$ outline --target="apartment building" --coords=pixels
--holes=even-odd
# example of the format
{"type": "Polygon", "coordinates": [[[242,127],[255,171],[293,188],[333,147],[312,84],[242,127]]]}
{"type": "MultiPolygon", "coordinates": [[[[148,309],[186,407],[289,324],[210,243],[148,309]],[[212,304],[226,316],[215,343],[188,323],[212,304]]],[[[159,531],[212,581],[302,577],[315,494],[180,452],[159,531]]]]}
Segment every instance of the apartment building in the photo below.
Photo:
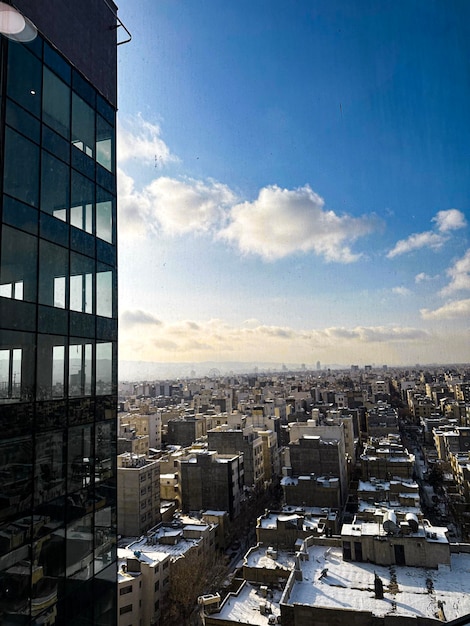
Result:
{"type": "Polygon", "coordinates": [[[198,511],[203,511],[207,509],[226,511],[232,521],[240,514],[240,505],[244,481],[244,469],[243,456],[239,454],[220,454],[214,451],[202,450],[181,458],[178,464],[181,504],[183,512],[198,511]]]}
{"type": "Polygon", "coordinates": [[[233,429],[225,425],[222,425],[207,432],[208,449],[215,450],[221,454],[243,454],[244,476],[244,484],[247,488],[258,489],[262,489],[264,485],[263,443],[261,438],[252,427],[247,427],[243,429],[233,429]]]}
{"type": "Polygon", "coordinates": [[[342,424],[333,432],[333,427],[328,427],[328,435],[303,435],[296,441],[292,441],[289,445],[291,472],[292,477],[298,477],[312,475],[329,479],[337,478],[336,488],[339,489],[340,499],[344,505],[347,498],[347,461],[345,453],[344,438],[342,434],[342,424]]]}
{"type": "Polygon", "coordinates": [[[393,478],[406,479],[412,479],[414,470],[415,456],[412,454],[402,445],[399,437],[395,435],[391,435],[387,438],[377,439],[369,439],[365,446],[360,458],[362,474],[363,479],[368,480],[375,478],[389,480],[393,478]]]}
{"type": "Polygon", "coordinates": [[[160,465],[157,461],[149,460],[143,455],[137,455],[129,453],[125,453],[117,456],[118,465],[117,474],[118,504],[118,533],[127,536],[139,536],[150,528],[160,522],[160,465]]]}

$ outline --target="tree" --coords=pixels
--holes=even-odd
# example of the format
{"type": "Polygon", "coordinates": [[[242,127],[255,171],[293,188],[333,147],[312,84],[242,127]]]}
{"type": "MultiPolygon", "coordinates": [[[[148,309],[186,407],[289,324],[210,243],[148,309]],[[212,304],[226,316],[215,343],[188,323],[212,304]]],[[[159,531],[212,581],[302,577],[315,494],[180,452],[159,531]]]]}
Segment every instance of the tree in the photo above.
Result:
{"type": "Polygon", "coordinates": [[[171,562],[170,569],[170,587],[163,610],[162,621],[166,626],[178,626],[191,623],[190,617],[197,606],[197,598],[201,595],[216,592],[220,587],[223,580],[227,574],[227,566],[223,557],[214,551],[209,553],[203,551],[202,546],[196,545],[182,555],[171,562]]]}

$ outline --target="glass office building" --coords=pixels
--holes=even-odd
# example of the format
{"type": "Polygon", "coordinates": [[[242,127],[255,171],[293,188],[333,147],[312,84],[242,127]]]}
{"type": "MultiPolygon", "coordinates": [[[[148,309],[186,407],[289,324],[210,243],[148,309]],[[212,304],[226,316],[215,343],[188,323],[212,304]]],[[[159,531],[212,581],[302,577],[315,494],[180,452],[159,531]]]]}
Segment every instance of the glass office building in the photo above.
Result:
{"type": "Polygon", "coordinates": [[[1,181],[0,236],[0,625],[27,624],[108,625],[116,623],[116,461],[117,351],[115,122],[116,106],[116,7],[108,0],[50,0],[45,11],[43,1],[17,0],[10,22],[3,17],[8,5],[0,2],[0,177],[1,181]]]}

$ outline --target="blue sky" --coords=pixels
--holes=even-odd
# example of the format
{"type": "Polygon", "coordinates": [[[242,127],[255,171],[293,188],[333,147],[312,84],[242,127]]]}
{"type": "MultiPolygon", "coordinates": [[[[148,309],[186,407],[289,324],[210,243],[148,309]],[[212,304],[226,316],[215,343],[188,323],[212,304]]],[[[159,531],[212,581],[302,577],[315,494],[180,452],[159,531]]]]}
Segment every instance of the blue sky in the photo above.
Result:
{"type": "Polygon", "coordinates": [[[403,364],[468,361],[470,301],[469,193],[470,189],[470,6],[467,1],[269,0],[228,2],[217,0],[121,0],[118,14],[132,34],[132,42],[119,48],[119,131],[118,135],[120,267],[120,353],[121,359],[165,362],[238,361],[322,364],[403,364]]]}

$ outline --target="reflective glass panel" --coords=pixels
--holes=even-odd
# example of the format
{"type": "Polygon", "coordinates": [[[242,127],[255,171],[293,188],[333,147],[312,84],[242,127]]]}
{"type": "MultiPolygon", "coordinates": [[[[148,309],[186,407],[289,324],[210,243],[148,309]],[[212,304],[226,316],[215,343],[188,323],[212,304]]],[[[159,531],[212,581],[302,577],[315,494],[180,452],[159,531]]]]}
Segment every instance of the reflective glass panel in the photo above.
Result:
{"type": "MultiPolygon", "coordinates": [[[[0,404],[16,403],[20,401],[29,400],[32,398],[33,385],[35,368],[35,359],[34,355],[35,349],[34,333],[0,330],[0,404]]],[[[2,409],[0,409],[1,416],[2,409]]]]}
{"type": "Polygon", "coordinates": [[[67,209],[69,205],[70,176],[69,167],[43,150],[42,156],[41,171],[41,210],[46,212],[63,221],[67,221],[67,209]]]}
{"type": "Polygon", "coordinates": [[[66,465],[66,435],[64,430],[35,435],[35,483],[34,504],[37,505],[54,499],[65,494],[66,465]]]}
{"type": "Polygon", "coordinates": [[[48,68],[44,67],[43,81],[43,121],[60,134],[66,138],[69,138],[70,128],[70,88],[64,83],[52,72],[48,68]]]}
{"type": "MultiPolygon", "coordinates": [[[[68,478],[67,491],[70,492],[81,490],[80,499],[84,506],[88,493],[88,488],[93,481],[94,470],[93,467],[93,437],[91,425],[82,425],[84,426],[68,427],[68,469],[67,474],[68,478]]],[[[82,514],[86,511],[83,507],[82,514]]],[[[75,514],[69,516],[75,518],[75,514]]]]}
{"type": "Polygon", "coordinates": [[[22,134],[33,140],[35,143],[39,143],[40,139],[40,124],[38,120],[12,101],[8,99],[7,101],[6,116],[6,121],[9,126],[11,126],[17,130],[22,134]]]}
{"type": "Polygon", "coordinates": [[[105,343],[96,343],[96,395],[108,395],[112,393],[112,374],[113,370],[112,365],[113,361],[112,348],[112,343],[109,342],[105,343]]]}
{"type": "Polygon", "coordinates": [[[94,183],[91,180],[73,170],[72,175],[71,215],[70,219],[71,225],[92,234],[93,226],[94,183]]]}
{"type": "Polygon", "coordinates": [[[65,342],[63,338],[52,335],[46,335],[40,334],[38,337],[38,354],[37,358],[38,362],[37,375],[37,398],[41,400],[64,397],[65,391],[65,342]]]}
{"type": "Polygon", "coordinates": [[[33,206],[38,206],[39,178],[39,148],[33,143],[11,129],[7,127],[5,131],[5,149],[4,172],[4,192],[24,202],[33,206]]]}
{"type": "Polygon", "coordinates": [[[112,221],[113,207],[113,199],[112,195],[98,187],[97,186],[96,209],[96,236],[111,244],[113,240],[113,225],[112,221]]]}
{"type": "Polygon", "coordinates": [[[72,95],[72,144],[90,157],[94,157],[95,135],[95,114],[93,109],[74,92],[72,95]]]}
{"type": "Polygon", "coordinates": [[[47,305],[62,308],[66,308],[66,280],[68,273],[68,253],[67,249],[44,240],[40,240],[39,271],[39,303],[47,305]]]}
{"type": "Polygon", "coordinates": [[[100,115],[97,116],[96,143],[96,158],[97,162],[110,171],[113,171],[114,165],[114,152],[115,148],[114,143],[114,131],[112,126],[105,121],[100,115]]]}
{"type": "Polygon", "coordinates": [[[92,344],[88,343],[72,343],[69,348],[69,397],[86,396],[91,395],[92,373],[92,344]]]}
{"type": "Polygon", "coordinates": [[[113,272],[109,270],[106,271],[98,271],[96,277],[96,314],[105,317],[113,317],[113,272]]]}
{"type": "Polygon", "coordinates": [[[0,257],[0,297],[6,297],[21,300],[36,301],[36,264],[30,261],[37,257],[37,238],[5,225],[2,230],[0,257]]]}
{"type": "Polygon", "coordinates": [[[79,254],[71,253],[70,290],[70,310],[91,314],[93,311],[93,276],[95,265],[94,260],[79,254]]]}
{"type": "Polygon", "coordinates": [[[41,93],[41,62],[23,46],[16,43],[10,43],[8,50],[8,67],[7,94],[22,106],[38,117],[40,113],[41,93]]]}

